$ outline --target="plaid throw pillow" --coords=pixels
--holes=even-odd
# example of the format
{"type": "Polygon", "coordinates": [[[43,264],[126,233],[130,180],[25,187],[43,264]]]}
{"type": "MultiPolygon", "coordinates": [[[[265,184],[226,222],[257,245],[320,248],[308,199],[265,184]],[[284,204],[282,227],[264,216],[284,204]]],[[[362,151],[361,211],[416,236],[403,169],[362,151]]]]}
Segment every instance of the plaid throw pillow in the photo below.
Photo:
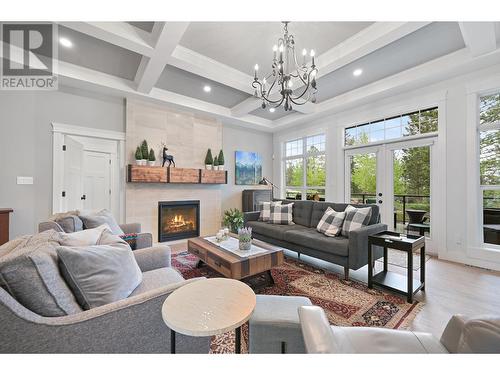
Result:
{"type": "Polygon", "coordinates": [[[349,232],[360,228],[368,224],[371,218],[372,212],[371,207],[360,208],[356,208],[350,205],[345,209],[346,216],[343,224],[342,231],[342,236],[349,237],[349,232]]]}
{"type": "Polygon", "coordinates": [[[289,225],[294,224],[292,220],[293,207],[293,203],[283,205],[271,205],[271,211],[270,216],[269,223],[274,224],[278,224],[289,225]]]}
{"type": "Polygon", "coordinates": [[[330,207],[328,207],[325,212],[323,216],[317,226],[317,231],[325,235],[330,237],[334,237],[340,235],[342,229],[342,225],[344,221],[346,214],[345,212],[337,212],[330,207]]]}
{"type": "Polygon", "coordinates": [[[282,201],[275,201],[271,202],[262,202],[261,205],[261,210],[259,218],[259,222],[260,221],[266,222],[269,221],[271,210],[271,206],[274,205],[281,205],[282,201]]]}

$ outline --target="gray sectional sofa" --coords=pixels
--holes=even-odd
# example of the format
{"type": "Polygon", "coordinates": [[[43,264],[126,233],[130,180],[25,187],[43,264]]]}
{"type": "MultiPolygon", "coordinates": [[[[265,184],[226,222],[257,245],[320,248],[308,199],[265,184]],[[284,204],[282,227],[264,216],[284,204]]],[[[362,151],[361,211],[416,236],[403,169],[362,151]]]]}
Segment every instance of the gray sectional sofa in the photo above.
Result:
{"type": "MultiPolygon", "coordinates": [[[[293,225],[270,224],[266,222],[258,221],[260,211],[244,213],[244,225],[252,228],[254,238],[295,251],[299,254],[304,254],[330,262],[344,267],[345,279],[349,279],[349,269],[356,270],[368,264],[368,236],[372,234],[387,230],[387,225],[380,223],[379,207],[375,205],[351,205],[355,207],[372,207],[371,219],[367,226],[350,232],[348,237],[328,237],[318,232],[316,228],[325,211],[329,206],[337,212],[344,211],[349,204],[311,201],[292,201],[284,200],[282,204],[293,203],[293,225]]],[[[382,249],[374,249],[374,259],[382,258],[382,249]]]]}

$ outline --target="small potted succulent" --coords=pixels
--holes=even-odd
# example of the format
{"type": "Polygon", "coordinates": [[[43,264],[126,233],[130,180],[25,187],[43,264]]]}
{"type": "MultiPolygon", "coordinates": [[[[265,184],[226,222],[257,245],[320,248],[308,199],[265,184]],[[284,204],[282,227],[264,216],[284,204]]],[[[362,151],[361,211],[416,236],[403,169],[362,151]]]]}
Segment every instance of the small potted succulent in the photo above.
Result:
{"type": "Polygon", "coordinates": [[[140,147],[141,152],[142,156],[142,161],[143,159],[142,165],[147,165],[148,158],[149,154],[149,150],[148,145],[146,140],[143,140],[140,147]]]}
{"type": "Polygon", "coordinates": [[[149,152],[148,163],[149,166],[154,166],[155,164],[156,159],[155,154],[153,149],[151,148],[149,152]]]}
{"type": "Polygon", "coordinates": [[[221,149],[218,156],[218,161],[219,167],[218,165],[218,170],[224,170],[224,163],[225,165],[223,150],[221,149]]]}
{"type": "Polygon", "coordinates": [[[140,147],[137,147],[135,153],[135,157],[136,165],[143,165],[142,160],[143,162],[142,152],[140,147]]]}
{"type": "Polygon", "coordinates": [[[211,149],[208,149],[205,159],[205,167],[207,170],[211,170],[212,169],[213,161],[214,163],[213,157],[211,151],[211,149]]]}
{"type": "Polygon", "coordinates": [[[252,233],[252,228],[248,227],[245,227],[238,230],[239,245],[239,249],[242,250],[247,251],[251,249],[252,233]]]}
{"type": "Polygon", "coordinates": [[[216,155],[213,161],[213,169],[215,170],[219,170],[219,165],[218,158],[216,155]]]}

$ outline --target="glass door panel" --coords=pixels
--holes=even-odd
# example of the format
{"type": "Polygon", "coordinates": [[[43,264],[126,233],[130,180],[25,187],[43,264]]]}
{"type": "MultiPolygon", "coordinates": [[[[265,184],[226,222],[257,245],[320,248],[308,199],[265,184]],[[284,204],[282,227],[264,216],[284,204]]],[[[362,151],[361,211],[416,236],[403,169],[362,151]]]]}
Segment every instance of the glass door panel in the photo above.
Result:
{"type": "Polygon", "coordinates": [[[350,203],[357,204],[376,203],[377,183],[377,158],[376,153],[367,153],[365,154],[354,154],[349,157],[350,171],[350,186],[349,190],[350,194],[350,203]]]}
{"type": "Polygon", "coordinates": [[[418,234],[430,236],[431,211],[430,210],[431,206],[430,201],[431,197],[430,184],[431,180],[430,155],[430,146],[426,146],[402,148],[392,150],[393,200],[393,223],[395,230],[401,233],[406,232],[412,234],[418,234]]]}

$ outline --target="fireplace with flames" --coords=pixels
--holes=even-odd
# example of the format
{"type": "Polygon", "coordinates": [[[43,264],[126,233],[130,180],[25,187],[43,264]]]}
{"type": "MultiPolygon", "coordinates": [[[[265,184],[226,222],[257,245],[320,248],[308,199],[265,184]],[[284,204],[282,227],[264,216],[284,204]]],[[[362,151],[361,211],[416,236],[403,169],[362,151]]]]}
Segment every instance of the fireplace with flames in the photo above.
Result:
{"type": "Polygon", "coordinates": [[[158,241],[163,242],[199,236],[199,201],[164,201],[158,203],[158,241]]]}

